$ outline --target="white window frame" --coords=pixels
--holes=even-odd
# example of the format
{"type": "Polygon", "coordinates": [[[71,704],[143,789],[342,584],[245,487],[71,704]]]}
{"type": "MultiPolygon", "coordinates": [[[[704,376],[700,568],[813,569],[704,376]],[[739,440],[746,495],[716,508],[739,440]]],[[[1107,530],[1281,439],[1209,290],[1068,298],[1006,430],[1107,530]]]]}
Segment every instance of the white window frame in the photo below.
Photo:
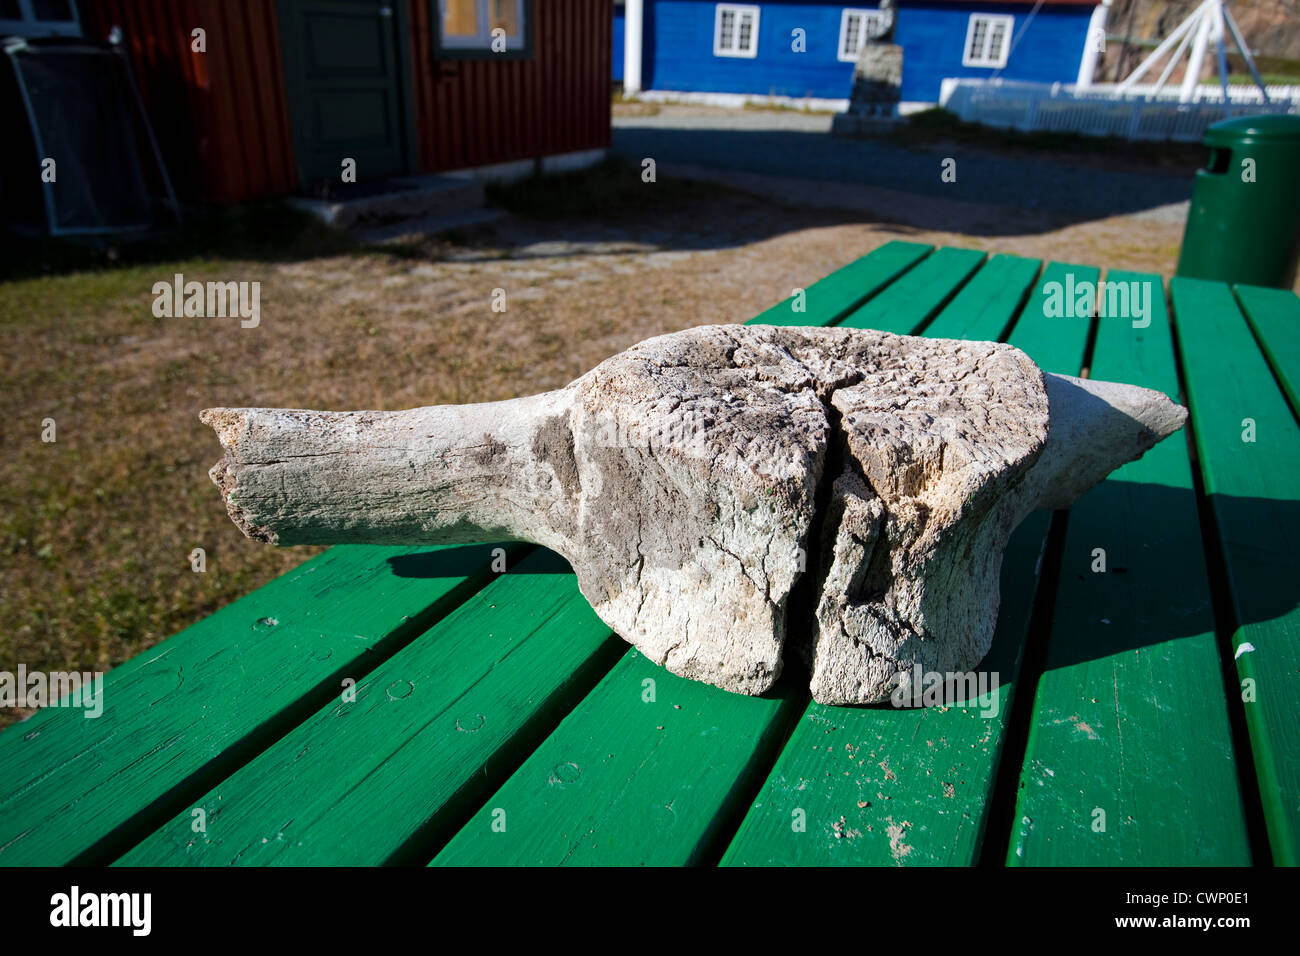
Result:
{"type": "Polygon", "coordinates": [[[973,13],[969,19],[967,32],[963,47],[962,64],[967,67],[986,68],[1001,68],[1007,64],[1013,35],[1014,19],[1013,15],[973,13]],[[997,59],[988,56],[994,25],[1003,25],[1003,42],[997,59]],[[980,49],[976,55],[972,55],[971,49],[977,28],[981,21],[984,25],[983,41],[980,49]]]}
{"type": "Polygon", "coordinates": [[[752,58],[757,57],[760,14],[760,7],[753,5],[717,4],[715,8],[715,18],[713,32],[713,56],[752,58]],[[746,15],[752,16],[752,24],[749,49],[742,49],[737,46],[740,36],[740,18],[746,15]],[[721,46],[721,30],[724,13],[731,13],[733,17],[733,33],[730,38],[732,45],[728,47],[721,46]]]}
{"type": "Polygon", "coordinates": [[[37,20],[31,0],[18,0],[20,18],[16,20],[12,19],[0,19],[0,36],[11,35],[30,37],[55,36],[82,36],[77,2],[73,0],[69,3],[72,16],[70,21],[37,20]]]}
{"type": "Polygon", "coordinates": [[[878,9],[844,8],[842,14],[837,51],[837,59],[842,62],[856,62],[859,53],[867,41],[867,37],[883,21],[883,13],[878,9]],[[846,41],[848,37],[848,27],[851,19],[859,19],[857,48],[850,52],[846,52],[846,41]]]}
{"type": "MultiPolygon", "coordinates": [[[[442,30],[445,19],[445,3],[440,0],[437,7],[439,42],[440,47],[446,50],[490,50],[492,38],[489,26],[490,16],[490,0],[476,0],[478,29],[476,36],[448,35],[442,30]]],[[[528,29],[527,18],[530,12],[524,0],[514,0],[518,5],[520,34],[506,36],[506,50],[511,51],[518,51],[524,48],[528,29]]]]}

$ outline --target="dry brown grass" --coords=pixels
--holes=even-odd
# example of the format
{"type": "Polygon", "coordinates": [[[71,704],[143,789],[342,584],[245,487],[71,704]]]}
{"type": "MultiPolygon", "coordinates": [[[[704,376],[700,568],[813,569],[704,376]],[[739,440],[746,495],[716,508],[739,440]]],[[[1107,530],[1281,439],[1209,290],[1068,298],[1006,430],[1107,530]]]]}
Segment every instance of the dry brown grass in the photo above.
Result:
{"type": "Polygon", "coordinates": [[[747,196],[721,192],[656,215],[612,225],[583,220],[507,225],[504,236],[466,248],[432,240],[402,252],[368,251],[279,263],[233,259],[195,260],[13,281],[0,288],[0,322],[5,338],[0,413],[4,454],[0,458],[0,668],[107,670],[303,561],[317,549],[278,550],[244,539],[226,517],[206,471],[220,453],[215,437],[197,421],[200,408],[223,405],[393,409],[433,403],[487,401],[562,386],[606,357],[648,336],[704,323],[744,321],[782,298],[891,239],[905,238],[1169,273],[1175,262],[1179,229],[1116,220],[1021,237],[980,238],[847,221],[842,215],[785,209],[747,196]],[[261,327],[243,330],[236,319],[154,318],[151,285],[178,272],[197,280],[261,281],[261,327]],[[193,573],[188,556],[195,546],[207,550],[207,573],[193,573]],[[57,443],[39,439],[44,418],[57,421],[57,443]],[[508,312],[490,310],[495,288],[506,289],[508,312]],[[533,239],[569,241],[569,246],[527,246],[533,239]]]}

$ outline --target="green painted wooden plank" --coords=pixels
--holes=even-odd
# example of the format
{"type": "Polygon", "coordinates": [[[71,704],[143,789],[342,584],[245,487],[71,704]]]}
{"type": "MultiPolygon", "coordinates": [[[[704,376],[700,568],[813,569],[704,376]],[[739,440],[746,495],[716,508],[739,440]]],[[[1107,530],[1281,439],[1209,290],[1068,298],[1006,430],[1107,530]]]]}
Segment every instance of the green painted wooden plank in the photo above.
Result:
{"type": "Polygon", "coordinates": [[[1239,285],[1234,288],[1243,311],[1257,335],[1260,344],[1287,396],[1295,413],[1300,415],[1300,299],[1289,290],[1239,285]]]}
{"type": "Polygon", "coordinates": [[[797,294],[768,309],[746,324],[783,325],[827,325],[832,324],[885,287],[927,255],[932,246],[895,240],[882,245],[865,256],[819,280],[805,290],[802,303],[797,294]],[[803,311],[796,311],[797,305],[802,305],[803,311]]]}
{"type": "Polygon", "coordinates": [[[1025,301],[1041,266],[1040,260],[998,253],[989,259],[926,328],[926,335],[933,337],[987,341],[998,341],[1025,301]]]}
{"type": "MultiPolygon", "coordinates": [[[[953,865],[974,863],[979,853],[1036,591],[1038,561],[1051,517],[1044,512],[1028,518],[1010,540],[1002,568],[1002,604],[992,649],[975,674],[997,689],[978,706],[915,709],[826,707],[814,703],[808,707],[723,858],[722,865],[953,865]]],[[[1039,266],[1030,259],[987,263],[925,330],[925,335],[952,337],[957,328],[970,329],[981,339],[996,338],[1017,312],[1039,266]]],[[[917,296],[913,308],[933,309],[933,298],[917,296]]],[[[1066,345],[1082,356],[1083,338],[1066,345]]],[[[910,319],[899,302],[902,322],[910,319]]]]}
{"type": "Polygon", "coordinates": [[[1095,267],[1053,262],[1045,267],[1038,283],[1014,327],[1008,341],[1027,353],[1043,370],[1060,374],[1079,375],[1094,312],[1084,308],[1078,293],[1089,283],[1094,291],[1101,272],[1095,267]]]}
{"type": "Polygon", "coordinates": [[[912,334],[919,325],[939,311],[984,260],[986,253],[976,250],[943,247],[939,249],[876,296],[852,312],[839,323],[842,327],[875,329],[898,334],[912,334]]]}
{"type": "Polygon", "coordinates": [[[1199,462],[1224,560],[1235,628],[1232,643],[1271,850],[1275,864],[1300,864],[1300,735],[1295,732],[1300,706],[1300,616],[1294,560],[1300,528],[1300,429],[1226,284],[1176,277],[1170,287],[1199,462]]]}
{"type": "Polygon", "coordinates": [[[354,701],[333,700],[258,757],[193,802],[206,814],[206,833],[194,833],[191,806],[184,809],[118,861],[123,865],[377,865],[390,861],[413,842],[449,836],[613,663],[626,647],[589,608],[566,561],[541,548],[494,581],[356,685],[354,701]]]}
{"type": "Polygon", "coordinates": [[[999,761],[1035,591],[1036,567],[1050,515],[1037,512],[1012,535],[1002,566],[1002,606],[992,649],[975,673],[988,691],[983,697],[961,697],[956,706],[903,709],[885,705],[870,708],[830,707],[814,703],[807,708],[721,861],[724,866],[970,865],[977,858],[986,822],[988,801],[999,761]]]}
{"type": "Polygon", "coordinates": [[[786,721],[807,697],[786,681],[764,697],[748,697],[677,677],[632,650],[431,862],[435,865],[679,865],[697,863],[708,851],[754,778],[766,772],[766,757],[777,745],[786,721]]]}
{"type": "MultiPolygon", "coordinates": [[[[1182,436],[1173,436],[1101,483],[1071,507],[1046,659],[1035,697],[1007,861],[1011,865],[1187,866],[1248,864],[1251,859],[1209,591],[1187,445],[1182,436]]],[[[1091,377],[1160,389],[1178,400],[1178,380],[1160,276],[1111,272],[1107,282],[1143,283],[1151,296],[1150,326],[1136,329],[1128,318],[1101,317],[1091,377]]]]}
{"type": "Polygon", "coordinates": [[[345,677],[359,678],[379,660],[470,596],[490,577],[491,545],[439,548],[335,547],[113,670],[104,679],[102,716],[89,720],[73,709],[47,709],[0,734],[0,865],[58,865],[100,853],[148,828],[192,787],[200,792],[327,700],[345,677]]]}

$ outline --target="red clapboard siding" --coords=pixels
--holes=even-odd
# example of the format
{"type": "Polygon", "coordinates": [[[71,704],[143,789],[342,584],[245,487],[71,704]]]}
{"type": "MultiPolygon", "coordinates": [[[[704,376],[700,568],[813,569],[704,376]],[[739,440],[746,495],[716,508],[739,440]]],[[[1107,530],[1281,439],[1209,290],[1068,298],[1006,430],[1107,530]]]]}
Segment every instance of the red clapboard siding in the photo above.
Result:
{"type": "Polygon", "coordinates": [[[412,30],[411,49],[418,158],[424,171],[448,170],[531,158],[549,154],[608,147],[610,140],[610,82],[612,35],[612,0],[537,0],[532,4],[534,53],[530,59],[505,61],[475,60],[437,62],[432,56],[431,0],[408,0],[412,30]]]}
{"type": "Polygon", "coordinates": [[[122,28],[137,82],[175,188],[183,198],[217,202],[237,202],[288,193],[297,185],[274,0],[83,0],[79,5],[85,35],[102,40],[115,24],[122,28]],[[194,53],[191,48],[191,30],[202,27],[206,31],[207,53],[194,53]]]}
{"type": "MultiPolygon", "coordinates": [[[[183,198],[234,203],[291,192],[297,184],[275,0],[82,0],[80,7],[86,36],[102,39],[115,24],[123,29],[135,76],[177,191],[183,198]],[[207,53],[191,52],[191,31],[198,26],[207,31],[207,53]]],[[[612,0],[537,0],[532,4],[534,52],[528,60],[435,61],[432,54],[432,0],[409,0],[413,106],[419,166],[424,171],[449,170],[609,146],[610,137],[610,63],[612,39],[612,0]]]]}

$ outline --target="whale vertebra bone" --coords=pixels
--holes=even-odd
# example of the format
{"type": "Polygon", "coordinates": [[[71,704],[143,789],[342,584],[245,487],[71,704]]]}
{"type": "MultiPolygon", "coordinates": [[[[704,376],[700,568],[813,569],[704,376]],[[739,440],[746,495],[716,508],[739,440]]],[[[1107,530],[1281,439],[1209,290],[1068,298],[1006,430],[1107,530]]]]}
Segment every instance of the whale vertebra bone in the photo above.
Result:
{"type": "Polygon", "coordinates": [[[1065,507],[1104,476],[1182,426],[1187,412],[1157,391],[1044,373],[1021,351],[1004,344],[909,337],[868,330],[751,326],[705,326],[641,341],[560,390],[502,402],[390,412],[212,408],[202,413],[226,452],[210,473],[243,533],[278,545],[343,543],[432,544],[518,539],[550,547],[571,561],[583,594],[614,631],[672,672],[746,694],[764,693],[779,675],[787,642],[809,661],[813,697],[826,704],[883,701],[914,666],[945,673],[974,667],[989,649],[997,618],[1001,554],[1014,527],[1034,509],[1065,507]]]}

